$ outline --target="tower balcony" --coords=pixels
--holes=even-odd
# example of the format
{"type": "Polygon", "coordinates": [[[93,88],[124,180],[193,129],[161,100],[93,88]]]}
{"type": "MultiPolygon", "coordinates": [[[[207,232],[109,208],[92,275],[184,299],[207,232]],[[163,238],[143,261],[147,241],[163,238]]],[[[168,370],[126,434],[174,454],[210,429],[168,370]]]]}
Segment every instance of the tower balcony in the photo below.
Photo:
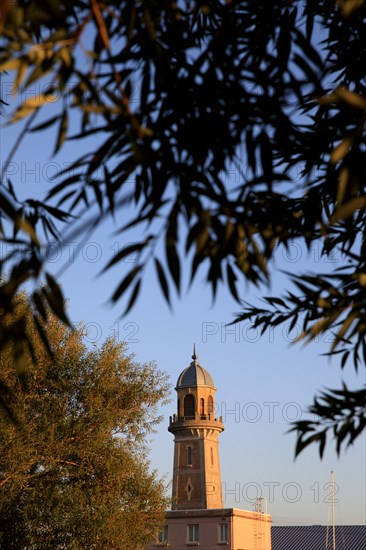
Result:
{"type": "Polygon", "coordinates": [[[176,413],[169,417],[169,425],[168,430],[173,433],[178,430],[196,428],[210,428],[221,432],[225,429],[222,420],[222,416],[215,418],[214,413],[209,413],[201,415],[196,413],[195,415],[187,416],[178,416],[176,413]]]}

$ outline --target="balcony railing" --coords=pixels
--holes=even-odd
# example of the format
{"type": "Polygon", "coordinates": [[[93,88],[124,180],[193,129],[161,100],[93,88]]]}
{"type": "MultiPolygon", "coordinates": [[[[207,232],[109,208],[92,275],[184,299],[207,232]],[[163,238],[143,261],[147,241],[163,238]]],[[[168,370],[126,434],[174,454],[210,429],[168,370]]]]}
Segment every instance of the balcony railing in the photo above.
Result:
{"type": "Polygon", "coordinates": [[[193,420],[206,421],[211,421],[218,422],[222,423],[222,416],[218,417],[220,418],[215,418],[214,413],[209,413],[201,415],[199,414],[183,416],[179,416],[176,414],[174,414],[168,418],[170,418],[170,424],[172,423],[193,420]]]}

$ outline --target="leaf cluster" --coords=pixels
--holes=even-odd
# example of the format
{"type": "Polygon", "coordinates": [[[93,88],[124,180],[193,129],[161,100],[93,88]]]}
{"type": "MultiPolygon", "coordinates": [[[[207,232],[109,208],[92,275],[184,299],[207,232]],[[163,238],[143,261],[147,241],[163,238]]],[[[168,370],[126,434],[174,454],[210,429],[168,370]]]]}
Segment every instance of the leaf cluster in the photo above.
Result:
{"type": "MultiPolygon", "coordinates": [[[[10,122],[25,121],[26,132],[55,129],[55,153],[68,141],[83,143],[93,136],[93,146],[58,176],[61,182],[51,188],[37,211],[46,206],[47,218],[73,225],[61,209],[76,215],[82,210],[91,215],[93,228],[108,216],[113,216],[121,233],[142,227],[143,238],[118,255],[105,269],[120,266],[122,276],[111,301],[126,300],[125,313],[129,312],[138,299],[147,267],[152,260],[162,293],[170,305],[174,291],[181,292],[182,253],[189,258],[191,283],[200,270],[215,297],[218,286],[225,285],[239,304],[246,280],[257,286],[270,281],[272,263],[279,248],[297,241],[309,248],[315,240],[320,243],[323,257],[338,251],[351,259],[344,273],[331,278],[298,274],[295,284],[299,293],[285,296],[285,312],[272,315],[253,308],[250,313],[262,327],[303,316],[305,338],[310,339],[328,327],[340,329],[330,353],[341,352],[343,365],[351,352],[356,363],[364,346],[365,258],[365,129],[366,97],[364,29],[366,6],[362,0],[305,2],[277,0],[267,4],[247,0],[223,1],[101,1],[35,0],[30,3],[15,1],[5,9],[0,69],[11,73],[14,92],[21,102],[10,116],[10,122]],[[19,91],[42,81],[42,93],[23,101],[19,91]],[[129,272],[124,272],[123,255],[135,252],[139,263],[129,272]],[[48,109],[51,115],[35,125],[35,118],[48,109]]],[[[36,257],[35,221],[20,228],[28,235],[29,262],[18,261],[9,281],[39,278],[44,263],[36,257]]],[[[12,307],[13,289],[0,295],[5,310],[12,307]]],[[[5,204],[10,222],[16,226],[16,214],[5,204]]]]}
{"type": "MultiPolygon", "coordinates": [[[[154,259],[158,280],[165,298],[170,301],[170,277],[179,292],[181,280],[179,224],[187,227],[186,252],[193,252],[190,280],[208,259],[207,281],[216,295],[217,284],[224,282],[237,299],[237,276],[246,278],[255,284],[268,280],[268,263],[279,244],[303,237],[308,245],[331,223],[351,217],[364,206],[362,138],[365,103],[362,80],[356,79],[355,68],[362,61],[363,49],[359,47],[363,5],[354,6],[345,19],[342,10],[323,1],[300,12],[300,3],[273,2],[269,8],[253,2],[214,3],[108,3],[64,2],[60,0],[52,3],[57,19],[47,18],[44,9],[34,10],[15,3],[7,17],[4,29],[6,38],[0,69],[14,72],[14,87],[26,87],[52,75],[47,92],[19,104],[12,121],[25,117],[47,105],[47,95],[57,91],[63,112],[30,129],[38,132],[58,122],[56,150],[68,139],[83,140],[91,135],[99,139],[99,148],[76,160],[60,182],[50,190],[44,204],[55,198],[73,213],[81,204],[90,209],[94,203],[103,216],[132,201],[137,206],[131,222],[122,226],[121,230],[163,219],[162,226],[133,247],[139,254],[139,265],[124,277],[112,296],[114,302],[130,290],[126,311],[130,310],[138,296],[147,259],[154,257],[158,238],[165,237],[166,269],[159,258],[154,259]],[[81,63],[79,49],[87,32],[95,36],[94,49],[85,51],[85,63],[81,63]],[[71,108],[79,113],[80,131],[69,136],[67,122],[71,108]],[[293,179],[293,168],[302,166],[301,183],[293,179]],[[343,33],[353,37],[345,55],[343,33]],[[330,94],[325,82],[337,79],[337,85],[330,94]],[[17,18],[28,25],[28,32],[20,33],[17,18]],[[234,165],[236,186],[226,180],[234,165]],[[320,56],[318,43],[324,32],[320,56]],[[228,259],[226,271],[221,265],[228,259]]],[[[353,242],[356,233],[351,224],[343,244],[353,242]]]]}
{"type": "Polygon", "coordinates": [[[316,420],[312,421],[303,420],[295,422],[291,431],[296,431],[298,434],[298,438],[295,452],[296,456],[305,448],[312,443],[318,444],[320,457],[322,458],[326,444],[328,432],[332,432],[333,438],[336,442],[336,448],[338,456],[343,445],[351,445],[366,427],[366,387],[356,391],[349,390],[345,384],[342,389],[334,390],[330,390],[321,393],[319,397],[315,398],[313,403],[308,412],[315,416],[316,420]]]}

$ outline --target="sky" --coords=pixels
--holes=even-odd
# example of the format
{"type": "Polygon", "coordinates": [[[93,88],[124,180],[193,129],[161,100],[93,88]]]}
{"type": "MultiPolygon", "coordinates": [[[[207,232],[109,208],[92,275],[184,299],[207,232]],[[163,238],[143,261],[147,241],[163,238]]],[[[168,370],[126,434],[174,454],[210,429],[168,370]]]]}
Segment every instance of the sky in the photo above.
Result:
{"type": "MultiPolygon", "coordinates": [[[[116,234],[117,227],[123,224],[122,216],[113,223],[110,219],[82,244],[74,237],[62,248],[55,248],[48,252],[47,270],[59,277],[64,294],[69,301],[69,315],[73,323],[83,322],[87,328],[86,344],[99,346],[110,335],[126,343],[127,350],[140,362],[155,361],[158,368],[168,373],[172,384],[171,403],[161,408],[162,422],[156,434],[149,439],[151,467],[165,479],[169,494],[173,460],[173,437],[167,430],[170,415],[176,412],[175,383],[180,373],[190,363],[194,342],[200,364],[210,372],[217,388],[216,409],[217,416],[222,416],[225,430],[219,437],[224,506],[253,510],[255,498],[264,497],[275,525],[328,524],[331,503],[330,472],[334,469],[336,486],[335,516],[337,524],[365,524],[365,472],[366,450],[365,437],[361,437],[338,457],[330,440],[322,461],[313,445],[294,460],[295,435],[289,432],[291,421],[308,418],[305,412],[315,393],[327,387],[339,388],[343,380],[352,388],[358,388],[365,381],[365,371],[355,373],[351,364],[341,372],[336,360],[323,357],[333,339],[330,332],[308,346],[296,344],[284,325],[260,337],[258,331],[252,329],[249,322],[228,326],[240,308],[225,288],[221,288],[214,304],[201,271],[190,290],[187,283],[188,261],[184,270],[185,280],[182,295],[173,299],[173,312],[168,307],[160,291],[155,273],[148,269],[137,304],[127,317],[121,319],[122,303],[112,307],[108,301],[117,284],[132,267],[136,259],[132,255],[103,275],[97,275],[117,251],[141,238],[143,233],[116,234]]],[[[75,144],[67,144],[56,157],[52,157],[54,138],[50,132],[29,135],[6,170],[17,192],[23,197],[42,197],[49,190],[54,172],[75,157],[75,144]]],[[[319,258],[319,249],[315,246],[308,252],[295,242],[288,251],[279,250],[273,270],[272,286],[257,289],[243,282],[241,298],[259,305],[260,297],[286,289],[287,282],[281,270],[293,272],[309,269],[328,271],[340,266],[342,258],[335,256],[326,261],[319,258]]],[[[2,168],[18,133],[19,126],[1,128],[2,168]]],[[[1,242],[1,254],[6,254],[6,246],[1,242]]]]}

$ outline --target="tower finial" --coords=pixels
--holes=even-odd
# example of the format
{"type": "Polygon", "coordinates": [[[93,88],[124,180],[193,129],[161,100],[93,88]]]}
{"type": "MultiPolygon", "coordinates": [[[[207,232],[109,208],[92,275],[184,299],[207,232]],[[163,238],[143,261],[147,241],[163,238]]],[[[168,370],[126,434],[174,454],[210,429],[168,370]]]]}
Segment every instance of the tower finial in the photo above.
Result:
{"type": "Polygon", "coordinates": [[[197,359],[196,350],[196,346],[194,342],[194,346],[192,358],[194,361],[197,359]]]}

